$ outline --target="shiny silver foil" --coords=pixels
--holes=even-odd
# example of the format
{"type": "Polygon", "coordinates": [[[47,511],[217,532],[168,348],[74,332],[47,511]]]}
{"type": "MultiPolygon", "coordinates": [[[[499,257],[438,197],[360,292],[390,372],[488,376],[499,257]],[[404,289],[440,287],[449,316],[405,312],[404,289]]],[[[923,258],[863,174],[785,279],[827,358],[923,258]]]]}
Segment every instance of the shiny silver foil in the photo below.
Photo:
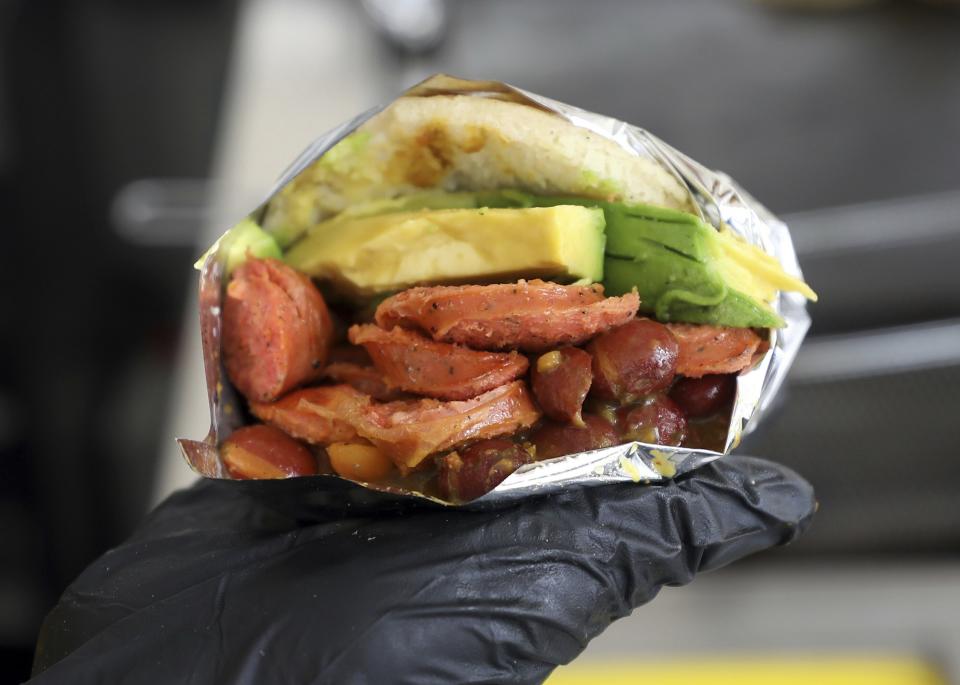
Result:
{"type": "MultiPolygon", "coordinates": [[[[793,293],[781,293],[774,307],[787,323],[786,328],[770,331],[770,349],[753,369],[737,377],[737,390],[723,453],[634,442],[594,451],[568,455],[523,466],[475,503],[495,503],[575,486],[622,482],[652,483],[680,475],[723,456],[738,445],[742,437],[754,429],[771,406],[810,324],[803,296],[793,293]]],[[[407,91],[402,95],[425,97],[437,94],[464,94],[476,97],[503,99],[546,110],[612,141],[633,154],[655,160],[685,185],[704,219],[719,228],[722,223],[749,242],[778,258],[788,274],[802,276],[787,226],[743,190],[726,174],[708,169],[641,128],[534,94],[500,82],[465,80],[437,74],[407,91]]],[[[220,360],[221,300],[223,289],[223,267],[218,241],[209,251],[200,271],[200,316],[206,378],[211,415],[211,429],[204,440],[177,439],[187,463],[200,475],[211,478],[228,478],[216,446],[243,422],[241,399],[228,380],[220,360]]],[[[317,139],[290,165],[265,200],[250,216],[259,217],[272,197],[294,177],[384,107],[373,108],[317,139]]],[[[376,484],[359,483],[371,489],[443,502],[424,494],[376,484]]],[[[307,479],[340,478],[333,475],[319,475],[307,479]]]]}

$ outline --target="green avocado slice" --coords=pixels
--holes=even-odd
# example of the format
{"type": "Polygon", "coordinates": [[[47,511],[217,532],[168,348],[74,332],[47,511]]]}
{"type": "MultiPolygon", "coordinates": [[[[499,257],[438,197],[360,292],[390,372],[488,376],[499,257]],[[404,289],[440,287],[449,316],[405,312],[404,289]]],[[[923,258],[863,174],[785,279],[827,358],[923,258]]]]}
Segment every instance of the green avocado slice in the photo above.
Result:
{"type": "Polygon", "coordinates": [[[718,243],[716,230],[693,215],[676,210],[642,205],[632,205],[573,197],[537,196],[513,190],[479,194],[478,201],[492,205],[522,207],[576,204],[603,208],[606,221],[606,241],[603,284],[608,295],[621,295],[636,287],[641,297],[640,310],[653,315],[660,321],[688,322],[734,327],[779,328],[786,324],[768,305],[729,285],[723,275],[725,256],[718,243]]]}
{"type": "MultiPolygon", "coordinates": [[[[641,310],[662,321],[686,322],[736,327],[777,328],[786,323],[767,303],[730,284],[739,282],[749,287],[754,282],[742,278],[745,269],[752,271],[759,268],[756,255],[737,253],[745,248],[735,246],[736,240],[730,236],[723,236],[696,216],[681,211],[650,206],[601,201],[589,198],[558,196],[540,196],[513,189],[490,191],[444,193],[429,192],[353,207],[343,213],[343,219],[424,209],[475,208],[527,208],[572,205],[601,208],[604,212],[606,241],[602,282],[608,294],[619,295],[636,288],[641,298],[641,310]]],[[[762,285],[770,289],[772,283],[789,283],[792,278],[782,272],[775,260],[761,254],[779,274],[769,282],[759,270],[762,285]]],[[[807,296],[815,296],[802,281],[793,280],[807,296]]]]}
{"type": "Polygon", "coordinates": [[[194,265],[196,269],[201,270],[208,257],[218,252],[223,256],[225,272],[228,276],[250,256],[258,258],[271,258],[282,259],[282,253],[280,248],[272,236],[266,232],[252,219],[247,218],[240,221],[222,236],[194,265]]]}
{"type": "Polygon", "coordinates": [[[716,251],[712,243],[716,231],[696,217],[680,211],[656,207],[599,201],[587,198],[547,196],[538,196],[514,190],[478,193],[478,202],[488,206],[530,207],[575,204],[603,208],[606,221],[606,241],[603,284],[608,295],[621,295],[636,287],[641,297],[641,311],[654,315],[657,320],[708,324],[735,327],[775,328],[784,326],[784,320],[770,308],[744,293],[728,286],[713,262],[716,251]]]}
{"type": "Polygon", "coordinates": [[[663,322],[686,322],[734,327],[777,328],[784,326],[784,320],[770,309],[760,306],[749,296],[725,285],[720,278],[707,272],[702,265],[659,246],[653,246],[637,259],[626,259],[607,255],[604,261],[604,284],[607,295],[621,295],[636,287],[641,296],[641,311],[653,314],[656,319],[663,322]]]}

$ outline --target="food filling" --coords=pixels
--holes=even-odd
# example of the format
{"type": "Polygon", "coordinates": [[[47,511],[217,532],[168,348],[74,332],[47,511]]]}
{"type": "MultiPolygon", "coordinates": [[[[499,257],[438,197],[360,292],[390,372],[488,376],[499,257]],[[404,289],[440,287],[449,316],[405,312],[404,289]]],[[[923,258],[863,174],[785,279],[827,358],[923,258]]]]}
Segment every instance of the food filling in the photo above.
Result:
{"type": "Polygon", "coordinates": [[[545,198],[508,190],[495,193],[438,193],[352,208],[317,225],[282,252],[248,219],[229,243],[230,276],[225,291],[222,350],[228,377],[245,398],[251,417],[271,430],[225,440],[221,453],[231,455],[228,472],[236,478],[284,477],[325,471],[358,481],[395,485],[461,503],[480,497],[527,463],[630,442],[723,450],[736,388],[736,375],[752,367],[767,349],[767,329],[783,325],[771,305],[782,289],[814,294],[763,252],[680,212],[571,198],[545,198]]]}

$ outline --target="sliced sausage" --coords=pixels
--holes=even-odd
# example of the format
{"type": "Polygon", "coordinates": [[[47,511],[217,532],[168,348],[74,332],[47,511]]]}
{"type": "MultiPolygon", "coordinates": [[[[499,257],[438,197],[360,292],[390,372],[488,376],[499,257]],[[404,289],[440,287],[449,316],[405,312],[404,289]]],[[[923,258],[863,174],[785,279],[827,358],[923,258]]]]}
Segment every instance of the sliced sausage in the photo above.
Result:
{"type": "Polygon", "coordinates": [[[402,393],[388,386],[383,374],[372,365],[365,365],[349,362],[331,362],[324,370],[324,377],[338,383],[345,383],[379,401],[388,401],[399,399],[402,393]]]}
{"type": "MultiPolygon", "coordinates": [[[[465,442],[511,434],[536,422],[541,416],[522,381],[514,381],[471,399],[462,401],[441,401],[432,399],[406,400],[379,404],[359,402],[350,397],[351,393],[365,397],[348,386],[334,386],[347,396],[345,401],[328,403],[316,408],[318,415],[325,416],[333,409],[337,418],[352,425],[358,434],[375,445],[402,469],[414,468],[429,455],[453,449],[465,442]]],[[[299,402],[299,408],[312,413],[314,407],[310,398],[299,402]]]]}
{"type": "Polygon", "coordinates": [[[227,287],[223,307],[223,347],[224,363],[230,380],[248,400],[260,402],[273,401],[291,389],[320,377],[332,342],[333,328],[329,312],[321,294],[308,278],[275,259],[258,259],[250,258],[236,270],[227,287]]]}
{"type": "Polygon", "coordinates": [[[292,392],[278,401],[267,403],[249,402],[250,410],[256,417],[294,437],[315,445],[325,445],[334,442],[347,442],[355,438],[357,434],[351,419],[359,410],[370,404],[370,398],[347,385],[308,388],[292,392]]]}
{"type": "Polygon", "coordinates": [[[736,373],[751,366],[754,356],[763,341],[752,329],[690,324],[666,324],[668,328],[676,339],[679,346],[676,372],[683,376],[698,378],[708,374],[725,374],[736,373]]]}
{"type": "Polygon", "coordinates": [[[350,327],[348,334],[351,342],[364,347],[389,386],[416,394],[439,399],[461,400],[471,398],[516,379],[526,373],[529,363],[527,358],[514,351],[509,353],[476,351],[459,345],[437,342],[411,331],[396,327],[390,331],[368,324],[350,327]]]}
{"type": "Polygon", "coordinates": [[[387,299],[377,308],[376,321],[383,328],[390,329],[398,325],[422,330],[435,340],[461,344],[480,350],[517,349],[536,352],[563,346],[580,344],[602,332],[623,324],[633,318],[639,305],[639,296],[634,292],[618,297],[605,298],[600,284],[587,286],[563,285],[537,280],[521,281],[513,284],[419,287],[404,291],[387,299]]]}

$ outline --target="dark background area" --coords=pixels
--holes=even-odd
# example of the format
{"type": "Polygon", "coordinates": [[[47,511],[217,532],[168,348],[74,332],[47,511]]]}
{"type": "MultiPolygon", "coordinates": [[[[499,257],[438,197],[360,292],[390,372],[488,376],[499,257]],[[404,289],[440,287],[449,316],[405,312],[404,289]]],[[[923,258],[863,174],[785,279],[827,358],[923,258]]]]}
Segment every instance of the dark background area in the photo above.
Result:
{"type": "Polygon", "coordinates": [[[191,245],[144,250],[121,241],[109,220],[109,205],[119,188],[138,177],[204,177],[208,172],[237,4],[215,0],[184,2],[53,2],[28,0],[4,3],[0,21],[0,206],[4,215],[2,263],[4,325],[0,382],[0,526],[5,538],[0,557],[0,682],[12,682],[27,675],[39,621],[66,584],[93,558],[128,534],[144,511],[126,511],[111,494],[122,488],[143,502],[149,498],[149,483],[124,477],[124,464],[155,460],[181,317],[196,249],[191,245]]]}
{"type": "MultiPolygon", "coordinates": [[[[960,551],[960,421],[960,272],[960,11],[947,5],[905,2],[860,3],[855,9],[815,11],[736,0],[584,3],[572,0],[462,1],[447,3],[445,30],[433,48],[415,48],[366,17],[379,36],[383,92],[396,92],[431,71],[505,80],[536,92],[642,125],[705,164],[723,169],[791,223],[807,278],[820,293],[810,341],[777,413],[742,449],[791,464],[813,480],[831,522],[771,558],[836,558],[865,555],[946,557],[960,551]],[[828,361],[855,349],[843,374],[828,361]]],[[[38,624],[65,585],[92,559],[131,531],[147,505],[167,412],[176,348],[198,246],[188,243],[143,247],[121,237],[111,219],[110,204],[127,184],[143,178],[209,178],[235,33],[245,5],[234,1],[13,0],[0,6],[0,210],[4,216],[2,263],[4,326],[0,350],[0,527],[6,538],[0,556],[0,682],[26,677],[38,624]]]]}

